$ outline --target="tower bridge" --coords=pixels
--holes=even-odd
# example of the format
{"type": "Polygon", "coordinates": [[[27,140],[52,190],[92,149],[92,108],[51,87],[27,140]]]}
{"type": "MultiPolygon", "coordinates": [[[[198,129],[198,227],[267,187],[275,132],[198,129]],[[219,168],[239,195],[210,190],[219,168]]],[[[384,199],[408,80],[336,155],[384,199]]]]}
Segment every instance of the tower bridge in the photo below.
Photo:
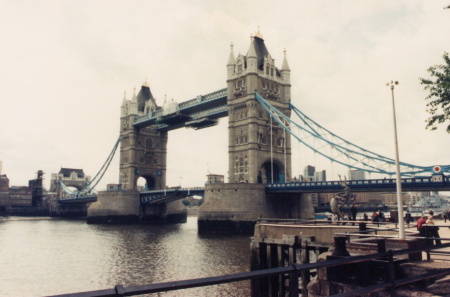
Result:
{"type": "MultiPolygon", "coordinates": [[[[121,106],[120,127],[120,153],[119,182],[122,191],[99,192],[97,201],[88,208],[88,222],[94,223],[136,221],[182,221],[186,219],[186,210],[180,199],[187,194],[181,190],[170,192],[166,189],[167,151],[168,134],[172,130],[182,128],[201,129],[216,125],[220,118],[228,117],[228,183],[208,184],[200,190],[205,199],[198,216],[199,231],[215,231],[252,232],[256,220],[261,217],[286,218],[313,218],[313,210],[310,197],[311,192],[335,190],[337,185],[299,184],[291,183],[291,137],[332,161],[357,169],[384,174],[391,174],[395,161],[363,149],[346,141],[314,122],[291,104],[291,90],[290,71],[285,52],[281,68],[277,68],[274,60],[270,54],[261,35],[257,33],[252,39],[247,54],[235,57],[232,46],[226,67],[227,71],[226,88],[209,93],[178,104],[174,101],[165,101],[163,106],[158,106],[148,84],[144,83],[139,92],[130,99],[124,98],[121,106]],[[334,150],[333,155],[318,151],[307,141],[313,138],[334,150]],[[147,191],[140,193],[137,189],[138,178],[145,178],[147,191]],[[302,127],[291,119],[292,111],[307,128],[302,127]],[[284,191],[282,200],[270,198],[284,191]],[[294,128],[300,129],[302,136],[294,134],[294,128]],[[337,159],[335,151],[344,159],[337,159]]],[[[412,176],[426,172],[431,172],[432,168],[401,163],[403,173],[412,176]]],[[[393,183],[379,182],[363,185],[367,187],[389,189],[395,187],[393,183]]],[[[434,173],[450,172],[450,166],[444,166],[434,173]]]]}

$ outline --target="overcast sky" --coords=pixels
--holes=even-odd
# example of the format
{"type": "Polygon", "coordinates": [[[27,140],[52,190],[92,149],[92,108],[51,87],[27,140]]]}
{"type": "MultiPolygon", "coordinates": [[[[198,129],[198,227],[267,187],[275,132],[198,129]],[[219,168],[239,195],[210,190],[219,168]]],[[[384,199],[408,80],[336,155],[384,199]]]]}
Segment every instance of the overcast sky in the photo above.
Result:
{"type": "MultiPolygon", "coordinates": [[[[450,10],[443,9],[449,1],[404,0],[264,1],[175,1],[56,0],[52,1],[0,0],[0,158],[3,162],[3,173],[9,177],[11,186],[27,185],[39,169],[45,172],[45,187],[49,186],[51,175],[64,167],[84,169],[85,173],[94,176],[105,161],[119,135],[119,114],[125,91],[129,100],[135,87],[137,92],[143,82],[147,81],[158,104],[162,105],[165,97],[181,102],[226,87],[226,66],[230,52],[230,44],[234,43],[234,55],[246,54],[250,44],[250,36],[259,29],[277,66],[281,68],[284,48],[291,69],[292,102],[310,117],[336,134],[362,147],[391,158],[395,157],[390,89],[385,84],[392,79],[400,82],[395,90],[400,161],[421,165],[449,165],[450,136],[442,126],[436,131],[425,130],[427,94],[419,82],[419,77],[428,77],[427,69],[433,65],[443,63],[442,54],[450,49],[450,10]]],[[[224,117],[216,127],[200,130],[181,129],[169,133],[167,182],[169,186],[203,186],[207,172],[228,176],[227,121],[224,117]]],[[[295,145],[293,151],[293,175],[298,176],[308,164],[327,170],[330,179],[347,171],[295,145]]],[[[98,190],[107,183],[118,182],[118,153],[98,190]]]]}

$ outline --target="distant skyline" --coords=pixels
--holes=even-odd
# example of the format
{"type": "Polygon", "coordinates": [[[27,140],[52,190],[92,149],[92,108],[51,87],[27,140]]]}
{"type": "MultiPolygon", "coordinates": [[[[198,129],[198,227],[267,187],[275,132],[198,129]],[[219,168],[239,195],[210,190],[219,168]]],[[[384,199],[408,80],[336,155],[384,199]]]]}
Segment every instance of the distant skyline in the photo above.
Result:
{"type": "MultiPolygon", "coordinates": [[[[394,158],[391,94],[386,82],[397,79],[400,83],[395,89],[400,156],[401,161],[421,165],[449,165],[450,136],[442,126],[436,131],[426,130],[426,94],[418,79],[428,77],[427,69],[433,65],[443,63],[442,54],[449,51],[450,37],[445,31],[450,21],[450,10],[443,9],[449,1],[398,0],[336,1],[317,0],[217,1],[155,1],[135,0],[125,1],[21,0],[0,2],[0,97],[0,160],[12,186],[28,185],[28,180],[34,179],[38,170],[44,170],[45,187],[49,187],[51,174],[59,172],[60,168],[80,168],[93,177],[105,161],[119,135],[120,108],[124,95],[129,99],[145,80],[149,85],[158,105],[162,106],[164,99],[180,102],[226,87],[226,67],[232,43],[235,55],[247,53],[251,35],[259,30],[277,67],[281,68],[284,50],[291,70],[292,102],[309,116],[334,133],[364,148],[394,158]]],[[[169,133],[167,179],[168,186],[203,186],[208,172],[228,176],[228,148],[227,119],[223,118],[218,126],[201,130],[179,129],[169,133]]],[[[306,165],[315,166],[317,170],[327,170],[327,179],[332,180],[348,173],[348,169],[333,164],[293,142],[292,176],[299,176],[306,165]]],[[[118,152],[97,190],[104,189],[107,183],[118,183],[118,152]]]]}

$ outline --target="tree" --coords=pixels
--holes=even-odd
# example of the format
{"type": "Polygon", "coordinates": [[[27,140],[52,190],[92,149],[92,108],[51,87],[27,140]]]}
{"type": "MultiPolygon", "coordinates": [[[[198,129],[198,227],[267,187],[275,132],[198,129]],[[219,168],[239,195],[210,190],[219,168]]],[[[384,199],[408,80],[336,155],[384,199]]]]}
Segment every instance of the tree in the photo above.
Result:
{"type": "MultiPolygon", "coordinates": [[[[438,125],[450,120],[450,60],[449,55],[446,51],[443,56],[445,63],[444,65],[436,65],[431,67],[427,70],[430,74],[432,78],[428,79],[420,78],[421,85],[424,85],[424,89],[429,91],[429,95],[424,99],[430,100],[427,104],[427,112],[431,115],[426,121],[427,123],[426,128],[432,130],[437,130],[438,125]]],[[[450,134],[450,123],[445,130],[450,134]]]]}

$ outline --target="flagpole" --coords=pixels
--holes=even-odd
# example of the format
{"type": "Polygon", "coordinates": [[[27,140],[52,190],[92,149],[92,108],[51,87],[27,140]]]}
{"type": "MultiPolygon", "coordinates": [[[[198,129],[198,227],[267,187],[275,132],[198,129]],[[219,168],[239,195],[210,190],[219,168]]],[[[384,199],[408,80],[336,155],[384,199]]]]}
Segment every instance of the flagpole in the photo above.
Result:
{"type": "Polygon", "coordinates": [[[404,221],[403,214],[402,188],[400,172],[399,157],[398,140],[397,136],[396,117],[395,107],[394,92],[394,85],[398,85],[398,81],[392,81],[386,85],[388,86],[390,85],[392,97],[393,118],[394,128],[395,149],[396,159],[396,178],[397,200],[398,215],[399,231],[399,239],[405,239],[404,221]]]}

